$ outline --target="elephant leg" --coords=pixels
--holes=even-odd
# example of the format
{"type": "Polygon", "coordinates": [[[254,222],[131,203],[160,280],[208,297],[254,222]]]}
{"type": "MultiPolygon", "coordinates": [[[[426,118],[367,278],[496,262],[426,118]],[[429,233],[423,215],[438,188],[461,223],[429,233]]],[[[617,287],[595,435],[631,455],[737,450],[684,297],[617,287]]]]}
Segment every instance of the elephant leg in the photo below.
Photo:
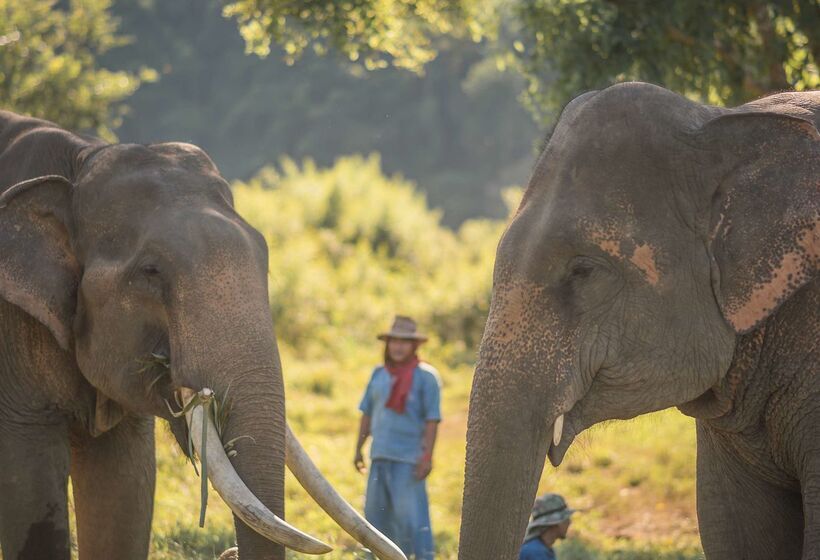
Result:
{"type": "Polygon", "coordinates": [[[803,555],[804,559],[820,558],[820,466],[814,466],[818,470],[807,475],[802,482],[801,488],[803,495],[803,502],[805,521],[803,555]]]}
{"type": "Polygon", "coordinates": [[[722,445],[715,434],[697,422],[697,506],[700,534],[707,560],[798,560],[802,557],[803,525],[802,500],[799,492],[772,485],[749,471],[749,467],[722,445]]]}
{"type": "Polygon", "coordinates": [[[803,548],[804,559],[820,558],[820,449],[817,444],[820,439],[819,426],[820,428],[820,410],[816,409],[813,403],[818,401],[818,395],[810,395],[804,405],[805,409],[812,410],[803,416],[800,422],[795,428],[795,433],[799,434],[800,440],[798,445],[801,469],[800,468],[801,488],[805,520],[803,548]]]}
{"type": "Polygon", "coordinates": [[[70,455],[67,426],[61,421],[43,420],[40,424],[33,420],[20,423],[0,417],[0,544],[4,558],[19,560],[38,560],[43,559],[70,560],[70,535],[67,502],[67,490],[70,455]]]}
{"type": "Polygon", "coordinates": [[[76,437],[73,443],[71,473],[74,497],[80,560],[93,560],[105,558],[115,558],[123,560],[145,560],[148,556],[155,483],[154,418],[126,416],[117,426],[95,438],[88,435],[76,437]]]}

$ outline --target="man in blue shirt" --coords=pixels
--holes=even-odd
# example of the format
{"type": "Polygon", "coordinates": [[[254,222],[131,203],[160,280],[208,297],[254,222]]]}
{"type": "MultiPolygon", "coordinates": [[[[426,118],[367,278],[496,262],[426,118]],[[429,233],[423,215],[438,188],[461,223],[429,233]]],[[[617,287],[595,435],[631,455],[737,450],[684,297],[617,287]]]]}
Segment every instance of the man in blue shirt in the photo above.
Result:
{"type": "Polygon", "coordinates": [[[409,558],[413,556],[418,560],[434,560],[434,549],[425,479],[432,470],[432,455],[440,419],[440,383],[437,371],[430,365],[419,361],[416,351],[427,338],[418,333],[415,322],[408,317],[397,316],[389,332],[380,334],[378,338],[385,341],[385,363],[374,369],[359,408],[362,414],[354,464],[361,473],[365,470],[362,448],[368,436],[373,436],[370,452],[371,461],[366,492],[365,517],[379,530],[396,543],[409,558]]]}
{"type": "Polygon", "coordinates": [[[523,545],[520,551],[519,560],[556,560],[556,556],[552,546],[556,540],[566,538],[567,532],[571,522],[571,515],[576,511],[567,507],[566,503],[560,495],[550,493],[540,497],[536,500],[527,529],[523,545]]]}

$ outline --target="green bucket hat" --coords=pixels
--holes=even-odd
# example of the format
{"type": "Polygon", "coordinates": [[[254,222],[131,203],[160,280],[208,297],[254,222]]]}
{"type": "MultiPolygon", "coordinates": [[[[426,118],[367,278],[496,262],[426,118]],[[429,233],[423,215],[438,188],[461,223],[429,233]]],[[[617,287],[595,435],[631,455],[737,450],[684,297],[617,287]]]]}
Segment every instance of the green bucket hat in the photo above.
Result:
{"type": "Polygon", "coordinates": [[[576,510],[569,508],[564,500],[560,495],[552,493],[548,493],[536,499],[525,535],[525,542],[540,536],[547,527],[557,525],[570,518],[576,510]]]}

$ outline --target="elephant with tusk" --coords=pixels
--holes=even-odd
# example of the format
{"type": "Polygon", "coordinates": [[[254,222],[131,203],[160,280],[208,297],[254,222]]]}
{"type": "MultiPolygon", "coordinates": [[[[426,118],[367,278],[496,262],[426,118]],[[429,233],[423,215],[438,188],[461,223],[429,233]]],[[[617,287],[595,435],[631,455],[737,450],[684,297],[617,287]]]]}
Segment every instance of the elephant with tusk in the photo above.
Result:
{"type": "Polygon", "coordinates": [[[674,406],[697,420],[697,510],[703,548],[709,560],[820,559],[820,374],[818,370],[820,234],[820,92],[781,93],[732,109],[705,106],[651,84],[626,83],[576,97],[564,110],[537,163],[520,206],[500,241],[495,261],[493,295],[470,396],[465,481],[459,549],[459,560],[515,560],[546,459],[558,467],[577,434],[604,420],[623,419],[674,406]]]}
{"type": "Polygon", "coordinates": [[[311,554],[324,554],[330,547],[284,522],[284,470],[286,463],[313,498],[347,531],[381,558],[399,560],[405,555],[347,504],[319,473],[286,425],[284,387],[268,301],[266,240],[235,212],[230,189],[209,157],[196,146],[180,143],[143,145],[109,144],[68,132],[51,123],[0,110],[0,514],[0,546],[5,559],[70,559],[67,492],[69,474],[72,480],[80,560],[144,560],[148,554],[155,482],[154,418],[165,418],[186,454],[189,429],[200,456],[207,455],[211,482],[235,514],[237,544],[242,560],[285,559],[285,547],[311,554]],[[202,407],[189,408],[187,418],[178,417],[166,405],[179,393],[184,400],[207,390],[227,397],[228,414],[219,436],[206,419],[207,449],[201,448],[202,407]],[[220,436],[234,448],[226,455],[220,436]]]}

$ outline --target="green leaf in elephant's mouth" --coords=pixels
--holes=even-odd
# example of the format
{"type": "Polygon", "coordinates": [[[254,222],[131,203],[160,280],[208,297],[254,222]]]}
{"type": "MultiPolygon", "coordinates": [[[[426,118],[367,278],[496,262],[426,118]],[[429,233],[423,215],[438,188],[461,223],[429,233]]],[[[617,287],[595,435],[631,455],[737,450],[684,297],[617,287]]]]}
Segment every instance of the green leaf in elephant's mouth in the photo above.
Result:
{"type": "Polygon", "coordinates": [[[188,431],[188,456],[196,473],[201,479],[201,501],[199,526],[204,527],[208,499],[207,452],[207,427],[208,421],[212,422],[222,443],[228,457],[235,457],[238,452],[234,447],[237,441],[246,438],[256,441],[250,435],[240,435],[224,443],[224,430],[227,423],[229,407],[227,398],[230,389],[230,385],[220,400],[210,388],[204,388],[193,396],[187,403],[183,403],[179,391],[174,393],[176,403],[182,410],[174,411],[169,402],[165,401],[172,416],[176,418],[182,417],[198,406],[202,406],[203,414],[201,441],[201,455],[199,459],[201,469],[197,469],[196,462],[196,454],[190,429],[188,431]]]}
{"type": "Polygon", "coordinates": [[[149,383],[146,388],[146,394],[149,394],[160,381],[170,378],[170,359],[166,355],[159,353],[153,352],[146,358],[137,360],[141,367],[137,371],[138,374],[144,374],[156,372],[154,377],[149,383]]]}

